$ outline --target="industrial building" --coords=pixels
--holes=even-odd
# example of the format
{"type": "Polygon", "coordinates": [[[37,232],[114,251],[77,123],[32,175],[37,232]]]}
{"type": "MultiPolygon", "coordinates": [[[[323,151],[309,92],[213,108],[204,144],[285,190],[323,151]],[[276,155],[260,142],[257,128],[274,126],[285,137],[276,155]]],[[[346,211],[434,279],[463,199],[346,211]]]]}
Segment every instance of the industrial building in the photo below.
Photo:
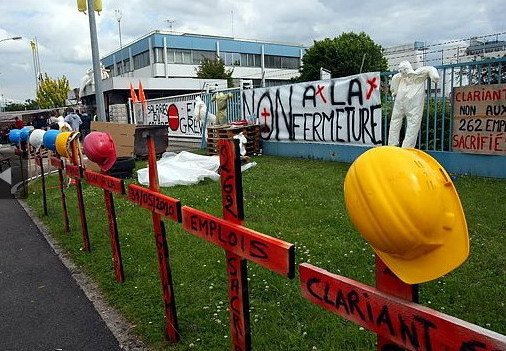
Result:
{"type": "MultiPolygon", "coordinates": [[[[108,73],[108,78],[102,80],[102,84],[107,114],[112,111],[111,106],[120,104],[125,106],[130,96],[130,84],[137,89],[140,81],[147,99],[191,93],[209,89],[226,88],[226,80],[207,80],[197,79],[197,69],[204,58],[212,59],[221,58],[227,69],[233,69],[232,78],[238,87],[243,81],[253,86],[268,86],[285,84],[298,75],[302,57],[306,49],[304,46],[199,34],[153,31],[101,58],[101,62],[108,73]]],[[[84,105],[95,105],[94,86],[90,84],[84,88],[81,99],[84,105]]],[[[116,107],[115,111],[123,110],[116,107]]]]}

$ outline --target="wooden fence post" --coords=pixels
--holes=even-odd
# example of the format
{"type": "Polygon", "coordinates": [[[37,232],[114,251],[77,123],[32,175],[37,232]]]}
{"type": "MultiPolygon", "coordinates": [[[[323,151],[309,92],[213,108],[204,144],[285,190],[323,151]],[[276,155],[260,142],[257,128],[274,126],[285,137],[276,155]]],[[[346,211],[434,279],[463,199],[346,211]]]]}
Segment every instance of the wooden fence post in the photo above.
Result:
{"type": "MultiPolygon", "coordinates": [[[[159,213],[152,212],[152,221],[155,235],[160,277],[163,296],[165,315],[165,334],[169,341],[175,343],[180,340],[173,286],[171,270],[169,261],[168,246],[166,238],[166,233],[164,224],[159,213]]],[[[155,146],[153,138],[147,134],[148,159],[149,177],[149,189],[154,192],[159,192],[159,184],[157,168],[155,146]]]]}
{"type": "Polygon", "coordinates": [[[116,282],[121,283],[124,281],[124,276],[118,232],[116,216],[114,203],[113,192],[124,195],[125,193],[124,180],[87,170],[85,170],[84,177],[88,184],[102,188],[104,192],[104,198],[105,208],[107,216],[110,240],[116,282]]]}
{"type": "MultiPolygon", "coordinates": [[[[225,249],[226,257],[228,281],[229,311],[230,330],[232,345],[232,350],[236,351],[241,350],[247,351],[251,350],[251,341],[248,286],[247,275],[247,260],[225,249]]],[[[232,142],[226,141],[218,143],[218,149],[220,160],[220,176],[222,199],[222,215],[224,219],[235,224],[243,224],[244,216],[242,181],[242,177],[240,164],[239,141],[235,140],[232,142]]]]}
{"type": "Polygon", "coordinates": [[[46,187],[44,170],[43,159],[40,150],[39,150],[35,156],[35,163],[40,167],[41,181],[43,200],[43,205],[44,215],[48,216],[47,202],[46,187]]]}
{"type": "Polygon", "coordinates": [[[51,165],[56,168],[58,172],[61,201],[63,211],[64,227],[64,232],[69,234],[70,230],[68,212],[66,204],[66,198],[64,190],[65,186],[64,185],[63,166],[63,162],[60,157],[51,156],[50,161],[51,165]]]}
{"type": "MultiPolygon", "coordinates": [[[[407,284],[400,280],[383,262],[376,254],[375,259],[375,269],[376,287],[378,290],[396,297],[412,302],[419,303],[419,296],[418,294],[419,290],[418,285],[413,285],[407,284]]],[[[377,335],[377,351],[404,351],[405,349],[393,343],[387,338],[377,335]]]]}
{"type": "Polygon", "coordinates": [[[76,188],[77,196],[78,208],[79,210],[81,227],[82,231],[83,251],[90,252],[90,244],[88,231],[87,220],[85,211],[84,200],[82,190],[82,184],[81,179],[83,176],[83,170],[80,166],[71,164],[67,164],[65,168],[66,173],[70,178],[74,179],[76,188]]]}
{"type": "Polygon", "coordinates": [[[233,351],[251,351],[251,339],[249,313],[249,302],[246,260],[252,261],[274,272],[289,278],[293,278],[295,265],[294,245],[285,241],[254,231],[241,225],[244,218],[243,204],[242,185],[238,147],[232,140],[219,140],[220,164],[220,173],[222,192],[222,205],[223,219],[192,208],[188,206],[183,206],[183,228],[189,232],[225,249],[227,264],[230,323],[230,329],[233,351]]]}

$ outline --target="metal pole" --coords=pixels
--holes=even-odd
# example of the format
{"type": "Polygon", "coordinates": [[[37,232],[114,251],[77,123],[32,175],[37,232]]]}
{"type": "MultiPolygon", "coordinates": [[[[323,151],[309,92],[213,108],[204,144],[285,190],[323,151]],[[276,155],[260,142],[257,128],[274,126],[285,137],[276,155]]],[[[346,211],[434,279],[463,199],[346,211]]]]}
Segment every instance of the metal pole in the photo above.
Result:
{"type": "Polygon", "coordinates": [[[123,63],[122,44],[121,26],[121,22],[122,14],[120,10],[116,9],[115,12],[116,18],[118,22],[119,43],[120,45],[119,56],[121,61],[119,71],[121,72],[119,76],[123,77],[123,73],[124,67],[123,63]]]}
{"type": "MultiPolygon", "coordinates": [[[[0,112],[3,112],[4,110],[4,95],[1,88],[0,89],[0,112]]],[[[1,76],[1,72],[0,74],[1,76]]]]}
{"type": "Polygon", "coordinates": [[[361,64],[359,74],[363,73],[362,72],[365,60],[366,54],[364,53],[361,64]]]}
{"type": "Polygon", "coordinates": [[[121,32],[121,24],[120,26],[121,19],[118,20],[119,39],[120,45],[120,50],[121,66],[121,77],[123,77],[124,68],[123,59],[122,41],[121,32]]]}
{"type": "Polygon", "coordinates": [[[103,93],[101,81],[101,69],[100,64],[98,44],[96,26],[93,0],[87,0],[91,44],[93,65],[94,78],[95,86],[95,92],[97,111],[97,119],[100,121],[106,121],[105,106],[103,93]]]}
{"type": "Polygon", "coordinates": [[[38,44],[37,37],[34,37],[35,43],[35,48],[37,64],[37,77],[38,83],[40,82],[41,74],[41,68],[39,54],[38,48],[38,44]]]}
{"type": "Polygon", "coordinates": [[[265,58],[264,49],[264,45],[262,45],[261,48],[261,86],[264,87],[265,87],[266,82],[265,81],[265,58]]]}
{"type": "Polygon", "coordinates": [[[32,50],[33,62],[34,68],[35,88],[35,96],[37,96],[39,86],[38,73],[39,70],[38,69],[36,55],[36,43],[33,39],[30,43],[32,50]]]}
{"type": "Polygon", "coordinates": [[[118,21],[118,26],[119,36],[120,50],[122,50],[122,44],[121,29],[121,17],[118,21]]]}
{"type": "Polygon", "coordinates": [[[120,53],[122,50],[122,43],[121,28],[121,24],[122,14],[120,10],[116,9],[115,11],[115,15],[118,23],[119,41],[120,47],[120,53]]]}

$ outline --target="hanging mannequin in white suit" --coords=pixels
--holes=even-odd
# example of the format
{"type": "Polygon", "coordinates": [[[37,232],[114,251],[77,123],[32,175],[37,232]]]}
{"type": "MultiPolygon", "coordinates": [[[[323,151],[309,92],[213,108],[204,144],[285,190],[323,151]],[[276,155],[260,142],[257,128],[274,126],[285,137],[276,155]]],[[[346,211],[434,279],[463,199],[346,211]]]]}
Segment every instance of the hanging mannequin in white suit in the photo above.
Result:
{"type": "Polygon", "coordinates": [[[416,144],[417,139],[422,119],[425,95],[425,83],[428,77],[433,82],[437,83],[439,80],[439,75],[436,69],[430,66],[424,66],[414,70],[408,61],[402,61],[399,65],[399,72],[393,76],[391,84],[391,92],[395,99],[390,125],[388,143],[388,145],[399,145],[399,135],[404,116],[407,120],[405,137],[402,143],[402,148],[413,148],[416,144]]]}

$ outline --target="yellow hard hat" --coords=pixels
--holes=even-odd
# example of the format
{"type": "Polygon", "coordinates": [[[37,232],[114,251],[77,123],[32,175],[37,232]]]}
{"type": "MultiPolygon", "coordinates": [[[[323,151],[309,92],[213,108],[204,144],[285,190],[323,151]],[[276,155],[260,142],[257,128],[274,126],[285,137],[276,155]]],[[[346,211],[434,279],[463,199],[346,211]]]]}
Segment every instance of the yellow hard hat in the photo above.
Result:
{"type": "Polygon", "coordinates": [[[74,131],[72,132],[62,132],[57,135],[55,143],[57,153],[61,156],[67,158],[70,156],[71,152],[71,142],[79,136],[81,134],[78,132],[74,131]]]}
{"type": "Polygon", "coordinates": [[[409,284],[417,284],[438,278],[456,268],[465,261],[469,253],[469,239],[465,216],[458,195],[449,175],[435,159],[422,151],[391,146],[382,146],[370,149],[357,158],[348,171],[344,184],[344,193],[347,210],[352,221],[364,238],[383,261],[401,280],[409,284]]]}

